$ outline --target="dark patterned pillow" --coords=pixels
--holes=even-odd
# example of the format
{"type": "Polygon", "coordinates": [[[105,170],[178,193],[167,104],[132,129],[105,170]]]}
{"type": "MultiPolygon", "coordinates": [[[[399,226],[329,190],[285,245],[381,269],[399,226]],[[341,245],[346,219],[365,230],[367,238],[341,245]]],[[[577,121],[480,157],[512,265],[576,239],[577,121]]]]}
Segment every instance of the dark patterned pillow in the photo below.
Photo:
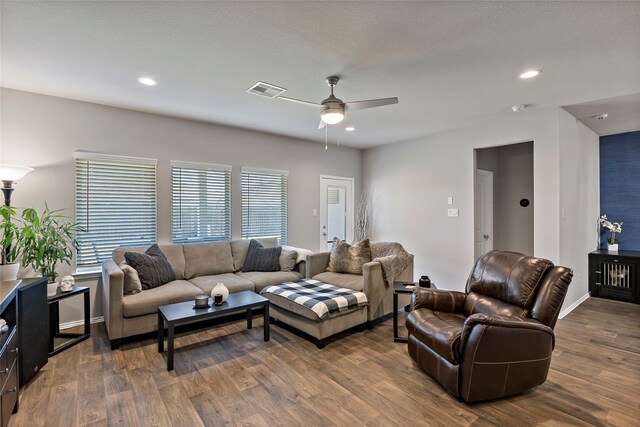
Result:
{"type": "Polygon", "coordinates": [[[163,285],[176,279],[175,273],[171,265],[162,251],[157,244],[153,244],[145,253],[125,252],[124,256],[127,263],[137,271],[143,290],[151,289],[163,285]]]}
{"type": "Polygon", "coordinates": [[[265,248],[257,241],[252,239],[250,242],[248,251],[242,270],[244,272],[254,271],[267,272],[280,271],[280,266],[279,259],[282,249],[280,246],[269,248],[265,248]]]}
{"type": "Polygon", "coordinates": [[[336,237],[333,241],[332,250],[330,254],[329,266],[327,271],[339,273],[358,274],[362,274],[364,264],[371,261],[371,252],[369,238],[350,245],[336,237]]]}

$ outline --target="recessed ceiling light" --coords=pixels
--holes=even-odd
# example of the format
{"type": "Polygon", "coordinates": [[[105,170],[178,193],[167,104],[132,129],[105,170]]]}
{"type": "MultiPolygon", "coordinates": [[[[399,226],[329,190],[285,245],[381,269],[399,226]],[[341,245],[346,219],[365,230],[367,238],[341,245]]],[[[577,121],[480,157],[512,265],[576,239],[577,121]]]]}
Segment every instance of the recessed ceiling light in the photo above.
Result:
{"type": "Polygon", "coordinates": [[[355,127],[351,126],[347,127],[346,126],[345,131],[351,132],[355,131],[355,127]]]}
{"type": "Polygon", "coordinates": [[[157,81],[149,77],[141,77],[137,79],[139,83],[149,86],[153,86],[157,85],[157,81]]]}
{"type": "Polygon", "coordinates": [[[538,69],[534,70],[528,70],[522,73],[519,77],[522,79],[528,79],[533,78],[539,75],[542,71],[541,69],[538,69]]]}

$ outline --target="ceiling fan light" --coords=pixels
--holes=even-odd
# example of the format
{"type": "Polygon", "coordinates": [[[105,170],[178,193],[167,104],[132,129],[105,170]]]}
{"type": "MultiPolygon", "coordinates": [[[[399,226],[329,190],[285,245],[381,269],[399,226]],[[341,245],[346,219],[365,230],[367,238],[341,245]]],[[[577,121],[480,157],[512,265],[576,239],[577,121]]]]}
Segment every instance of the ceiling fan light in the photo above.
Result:
{"type": "Polygon", "coordinates": [[[324,105],[323,109],[321,113],[321,120],[327,124],[332,125],[339,123],[344,119],[344,111],[342,105],[324,105]]]}
{"type": "Polygon", "coordinates": [[[327,112],[321,114],[322,121],[323,121],[327,124],[332,125],[340,123],[344,118],[344,115],[340,112],[327,112]]]}

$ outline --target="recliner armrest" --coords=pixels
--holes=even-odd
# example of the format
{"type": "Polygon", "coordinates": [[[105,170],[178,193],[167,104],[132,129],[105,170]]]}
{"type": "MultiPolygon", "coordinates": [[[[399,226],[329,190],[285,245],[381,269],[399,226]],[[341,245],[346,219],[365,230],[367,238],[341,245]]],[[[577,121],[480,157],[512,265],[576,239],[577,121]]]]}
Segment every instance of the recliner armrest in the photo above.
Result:
{"type": "Polygon", "coordinates": [[[412,296],[412,310],[422,308],[426,308],[434,311],[438,311],[454,313],[462,313],[466,297],[466,293],[455,291],[451,291],[432,289],[421,288],[415,287],[412,296]]]}
{"type": "Polygon", "coordinates": [[[518,393],[543,383],[547,377],[554,345],[554,334],[552,329],[534,319],[509,316],[491,315],[477,313],[466,318],[458,345],[458,353],[460,357],[459,380],[459,397],[466,402],[494,399],[518,393]]]}
{"type": "Polygon", "coordinates": [[[477,325],[482,325],[494,328],[503,328],[511,330],[520,329],[525,329],[536,330],[550,335],[552,340],[552,349],[555,344],[555,336],[551,328],[534,319],[509,316],[493,315],[489,315],[481,313],[477,313],[470,316],[465,320],[462,331],[460,341],[460,349],[462,350],[469,338],[473,329],[477,325]]]}

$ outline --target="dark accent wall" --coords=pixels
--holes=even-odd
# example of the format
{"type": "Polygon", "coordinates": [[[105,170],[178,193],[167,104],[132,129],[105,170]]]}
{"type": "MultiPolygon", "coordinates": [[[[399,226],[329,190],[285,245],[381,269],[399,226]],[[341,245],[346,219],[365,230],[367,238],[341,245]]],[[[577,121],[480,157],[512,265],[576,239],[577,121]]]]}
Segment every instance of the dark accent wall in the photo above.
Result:
{"type": "MultiPolygon", "coordinates": [[[[622,233],[616,238],[619,242],[619,250],[633,250],[640,251],[640,131],[625,133],[600,137],[600,208],[601,214],[606,214],[611,222],[625,222],[622,226],[622,233]]],[[[601,231],[601,244],[606,246],[606,239],[610,234],[606,229],[601,231]]]]}

